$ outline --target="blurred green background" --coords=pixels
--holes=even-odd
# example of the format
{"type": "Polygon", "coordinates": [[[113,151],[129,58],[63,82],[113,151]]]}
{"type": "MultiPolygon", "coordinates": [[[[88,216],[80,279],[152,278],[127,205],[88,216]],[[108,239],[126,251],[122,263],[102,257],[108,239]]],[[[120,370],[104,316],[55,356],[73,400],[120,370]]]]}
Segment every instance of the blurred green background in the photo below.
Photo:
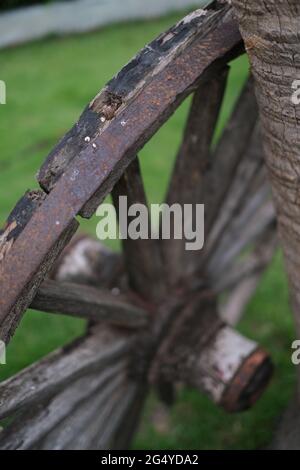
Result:
{"type": "MultiPolygon", "coordinates": [[[[61,39],[51,39],[0,52],[0,78],[7,83],[7,106],[0,106],[0,217],[2,225],[16,201],[27,189],[36,187],[34,176],[46,155],[56,142],[73,124],[86,104],[98,91],[138,50],[157,35],[179,19],[183,15],[177,14],[162,19],[114,26],[95,33],[61,39]]],[[[249,449],[265,447],[269,441],[278,417],[291,396],[295,379],[290,357],[294,332],[288,300],[288,291],[281,256],[279,252],[265,275],[257,292],[247,309],[245,317],[239,326],[240,331],[257,341],[270,351],[276,367],[275,376],[267,392],[252,410],[238,415],[229,416],[215,406],[197,392],[190,390],[180,390],[176,406],[168,411],[161,407],[155,396],[150,396],[135,444],[135,448],[152,449],[249,449]]],[[[13,340],[8,348],[6,366],[0,366],[0,379],[4,379],[61,345],[79,335],[84,329],[84,322],[78,320],[36,312],[27,312],[13,340]]],[[[177,149],[179,144],[189,104],[188,99],[171,119],[150,142],[140,154],[143,173],[150,202],[162,202],[177,149]]],[[[232,63],[229,84],[217,131],[218,135],[229,115],[233,105],[248,74],[248,62],[245,56],[232,63]]],[[[97,219],[82,223],[84,229],[94,235],[97,219]]]]}

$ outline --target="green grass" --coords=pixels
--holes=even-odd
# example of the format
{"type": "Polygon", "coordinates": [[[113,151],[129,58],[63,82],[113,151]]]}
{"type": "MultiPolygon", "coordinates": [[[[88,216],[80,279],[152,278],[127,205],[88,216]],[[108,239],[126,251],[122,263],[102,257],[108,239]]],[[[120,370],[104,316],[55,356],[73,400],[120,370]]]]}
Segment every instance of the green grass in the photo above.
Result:
{"type": "MultiPolygon", "coordinates": [[[[16,201],[26,189],[36,187],[34,175],[50,149],[78,117],[84,106],[98,91],[141,47],[178,19],[178,14],[166,18],[149,22],[115,26],[92,34],[61,39],[50,39],[0,53],[0,79],[7,83],[7,106],[0,106],[0,218],[3,223],[16,201]]],[[[177,403],[162,427],[157,425],[157,399],[153,396],[149,400],[142,425],[135,444],[136,448],[179,449],[251,449],[264,446],[268,443],[278,415],[286,404],[292,392],[294,381],[294,373],[290,358],[290,346],[294,333],[288,301],[287,286],[280,253],[278,254],[265,276],[256,294],[247,309],[247,313],[239,328],[246,335],[255,339],[271,352],[276,368],[275,376],[270,388],[254,409],[243,414],[229,416],[195,391],[185,390],[180,392],[177,403]]],[[[7,377],[78,335],[84,330],[84,322],[64,317],[47,315],[36,312],[27,312],[13,340],[8,348],[8,365],[0,367],[1,380],[7,377]]],[[[150,202],[160,202],[164,197],[170,173],[181,137],[189,103],[188,99],[171,119],[141,152],[141,162],[146,187],[150,202]]],[[[218,127],[218,135],[229,115],[235,100],[248,73],[247,59],[243,57],[233,63],[229,84],[218,127]]],[[[95,234],[96,217],[82,224],[85,230],[95,234]]]]}

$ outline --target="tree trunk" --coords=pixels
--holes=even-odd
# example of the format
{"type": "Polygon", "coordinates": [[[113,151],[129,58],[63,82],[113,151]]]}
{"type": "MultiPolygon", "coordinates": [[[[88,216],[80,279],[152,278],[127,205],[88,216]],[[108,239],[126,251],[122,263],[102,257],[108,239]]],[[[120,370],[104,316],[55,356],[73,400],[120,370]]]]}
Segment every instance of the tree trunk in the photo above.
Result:
{"type": "MultiPolygon", "coordinates": [[[[290,282],[291,296],[295,317],[298,337],[300,338],[300,198],[300,106],[295,98],[295,81],[300,79],[300,49],[299,44],[300,22],[300,5],[299,0],[232,0],[250,61],[255,82],[262,124],[265,155],[273,192],[279,224],[279,233],[284,253],[286,266],[290,282]]],[[[278,441],[277,448],[295,448],[295,442],[288,444],[286,435],[278,441]]],[[[300,410],[300,369],[298,369],[298,382],[297,401],[300,410]]],[[[300,438],[297,445],[300,449],[300,438]]]]}

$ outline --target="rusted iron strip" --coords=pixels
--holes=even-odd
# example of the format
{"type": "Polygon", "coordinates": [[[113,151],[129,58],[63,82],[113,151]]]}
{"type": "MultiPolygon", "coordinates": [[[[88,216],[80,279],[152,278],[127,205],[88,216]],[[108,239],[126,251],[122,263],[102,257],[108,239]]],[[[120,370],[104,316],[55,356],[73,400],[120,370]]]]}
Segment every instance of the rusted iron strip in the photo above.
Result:
{"type": "Polygon", "coordinates": [[[149,44],[130,61],[106,86],[91,102],[86,108],[78,121],[51,152],[40,170],[38,178],[42,187],[49,192],[74,158],[88,147],[93,139],[98,136],[110,125],[110,121],[121,113],[151,81],[153,77],[163,70],[195,40],[205,36],[210,29],[220,21],[220,19],[227,9],[215,2],[215,6],[206,10],[200,9],[195,11],[165,32],[149,44]]]}
{"type": "MultiPolygon", "coordinates": [[[[78,213],[82,211],[83,215],[89,217],[110,190],[139,150],[159,128],[199,82],[199,77],[203,75],[209,80],[210,73],[215,72],[218,66],[224,66],[224,63],[240,43],[240,34],[231,10],[226,7],[218,11],[218,18],[210,27],[183,50],[180,55],[159,72],[116,118],[112,120],[103,133],[94,139],[86,149],[76,157],[57,183],[42,205],[35,213],[0,267],[0,325],[20,300],[24,287],[31,283],[47,255],[78,213]]],[[[21,302],[22,307],[15,314],[20,317],[32,299],[34,288],[32,287],[29,301],[21,302]]],[[[7,331],[6,338],[12,333],[7,331]]]]}
{"type": "Polygon", "coordinates": [[[8,217],[5,226],[3,230],[0,230],[0,261],[1,263],[11,249],[15,241],[24,229],[28,222],[29,222],[35,211],[43,201],[46,195],[43,191],[37,190],[32,190],[25,193],[18,202],[8,217]]]}
{"type": "MultiPolygon", "coordinates": [[[[53,264],[53,260],[59,255],[62,249],[68,242],[78,227],[78,223],[73,219],[45,255],[42,261],[34,274],[29,281],[24,287],[13,307],[5,318],[5,321],[1,323],[0,338],[7,342],[17,326],[23,312],[29,304],[34,296],[36,290],[53,264]]],[[[0,236],[0,269],[3,264],[6,258],[14,248],[16,242],[33,217],[34,214],[42,204],[46,196],[45,192],[38,190],[32,190],[26,192],[24,196],[20,199],[11,213],[8,217],[5,227],[0,236]]],[[[7,285],[7,292],[10,292],[11,285],[7,285]]]]}

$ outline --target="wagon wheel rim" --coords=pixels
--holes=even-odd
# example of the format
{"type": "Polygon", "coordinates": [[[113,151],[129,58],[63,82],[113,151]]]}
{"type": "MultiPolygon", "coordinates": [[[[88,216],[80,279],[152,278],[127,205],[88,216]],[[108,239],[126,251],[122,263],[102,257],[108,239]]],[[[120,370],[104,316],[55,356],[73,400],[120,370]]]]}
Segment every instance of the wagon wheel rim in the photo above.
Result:
{"type": "MultiPolygon", "coordinates": [[[[0,418],[13,414],[19,409],[24,410],[23,418],[3,433],[1,447],[84,448],[129,445],[150,383],[163,392],[163,386],[180,379],[207,392],[214,401],[231,411],[247,408],[255,401],[268,382],[272,368],[267,354],[252,341],[243,338],[217,315],[216,297],[221,293],[228,291],[227,309],[243,279],[257,278],[272,257],[275,244],[273,209],[267,199],[261,158],[255,158],[252,164],[251,155],[260,156],[260,138],[251,80],[246,87],[212,157],[215,164],[209,169],[210,146],[225,90],[228,60],[242,53],[240,36],[230,6],[217,5],[205,11],[198,10],[146,47],[87,107],[79,121],[51,153],[38,174],[42,190],[27,193],[12,213],[1,236],[0,293],[0,313],[1,337],[7,344],[27,306],[83,317],[90,321],[87,335],[68,349],[59,351],[0,385],[0,418]],[[131,203],[147,203],[137,156],[138,151],[191,92],[194,97],[182,145],[178,155],[166,200],[170,203],[204,200],[211,210],[207,226],[207,247],[197,261],[183,250],[183,243],[176,240],[159,244],[150,240],[123,242],[124,261],[115,257],[112,271],[106,280],[106,289],[76,284],[61,274],[62,264],[84,244],[96,243],[82,239],[76,241],[57,259],[78,228],[75,216],[91,217],[105,196],[112,191],[116,207],[118,195],[126,195],[131,203]],[[76,413],[70,418],[72,406],[58,418],[54,412],[47,417],[39,409],[33,418],[27,411],[29,406],[46,402],[49,410],[54,410],[71,395],[76,413]],[[260,215],[257,233],[246,234],[237,248],[232,246],[234,234],[255,214],[260,215]],[[102,410],[99,418],[77,442],[63,428],[82,429],[96,409],[102,410]],[[111,291],[112,284],[123,275],[124,265],[129,286],[119,296],[111,291]],[[213,369],[218,365],[228,374],[222,380],[204,372],[204,363],[213,369]],[[188,172],[185,163],[202,184],[187,191],[188,172]],[[197,360],[186,353],[187,339],[182,343],[183,331],[198,354],[197,360]],[[203,340],[184,326],[194,323],[205,334],[203,340]],[[249,256],[237,262],[238,256],[249,244],[255,246],[249,256]],[[50,370],[44,384],[35,386],[39,374],[45,373],[46,367],[50,370]],[[88,315],[83,315],[81,298],[87,296],[88,315]],[[28,425],[39,434],[24,440],[28,425]],[[53,422],[44,425],[42,439],[38,423],[53,417],[53,422]],[[230,342],[236,345],[238,353],[232,363],[231,352],[230,342]],[[216,215],[223,204],[227,213],[216,222],[216,215]],[[221,157],[224,147],[229,158],[225,169],[221,157]],[[80,353],[86,360],[69,368],[80,353]],[[103,429],[108,417],[114,417],[114,424],[103,429]],[[125,419],[128,425],[127,432],[120,432],[125,419]],[[250,118],[239,126],[239,119],[246,115],[250,118]],[[201,148],[201,161],[197,163],[195,157],[201,148]],[[247,188],[254,197],[254,202],[247,197],[247,188]],[[270,248],[263,258],[260,252],[266,247],[270,248]],[[218,188],[220,175],[226,182],[218,188]],[[167,327],[170,331],[165,339],[162,333],[167,327]],[[240,179],[244,177],[246,184],[241,188],[240,179]],[[52,269],[52,279],[44,280],[52,269]],[[82,395],[83,383],[89,389],[82,395]],[[232,175],[237,180],[231,189],[232,175]],[[206,120],[204,109],[210,109],[206,120]],[[201,136],[199,126],[206,131],[201,136]],[[165,296],[169,288],[172,296],[165,296]],[[78,304],[74,309],[74,295],[78,304]],[[16,390],[21,387],[23,396],[16,390]],[[251,144],[246,152],[247,141],[251,144]]],[[[113,254],[102,255],[111,261],[113,254]]]]}

